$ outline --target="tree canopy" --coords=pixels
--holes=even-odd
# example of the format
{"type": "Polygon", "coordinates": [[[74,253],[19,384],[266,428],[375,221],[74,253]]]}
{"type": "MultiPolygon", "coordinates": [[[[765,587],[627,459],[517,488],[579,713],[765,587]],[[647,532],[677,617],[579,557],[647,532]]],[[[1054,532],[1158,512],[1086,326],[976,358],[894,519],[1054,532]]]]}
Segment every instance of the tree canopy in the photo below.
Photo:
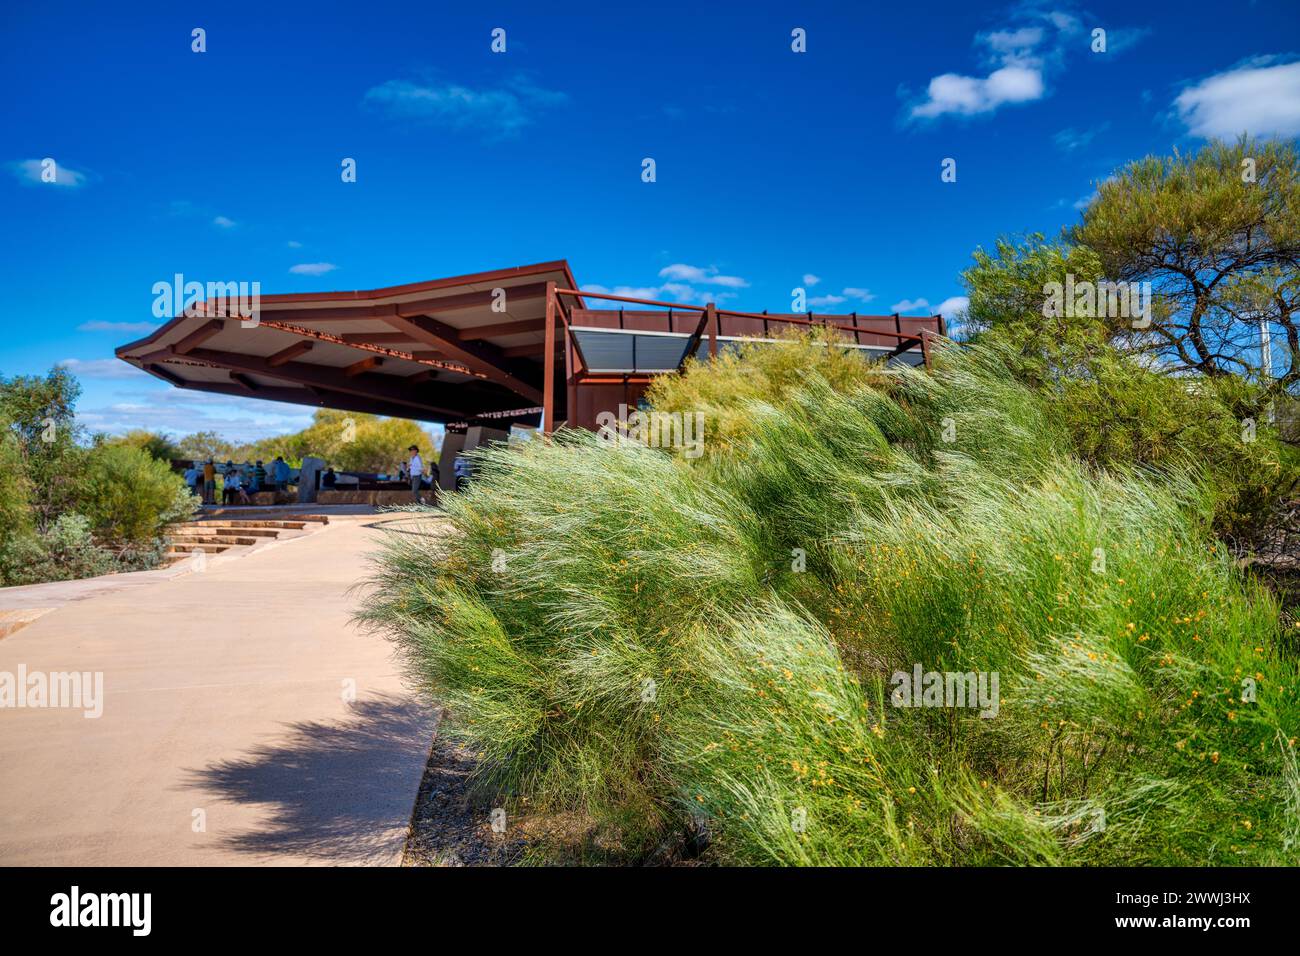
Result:
{"type": "Polygon", "coordinates": [[[1068,242],[1095,252],[1103,275],[1121,282],[1150,282],[1159,304],[1157,321],[1133,338],[1132,346],[1152,352],[1172,368],[1216,377],[1236,372],[1253,378],[1261,372],[1260,331],[1263,322],[1280,341],[1273,343],[1274,388],[1280,392],[1300,382],[1300,333],[1295,318],[1300,305],[1300,163],[1294,143],[1243,139],[1232,145],[1214,141],[1193,155],[1149,156],[1130,164],[1099,185],[1097,195],[1083,212],[1082,221],[1067,232],[1068,242]]]}
{"type": "Polygon", "coordinates": [[[963,279],[970,298],[966,328],[973,338],[993,337],[1020,354],[1023,375],[1030,381],[1088,369],[1108,348],[1125,352],[1155,371],[1222,382],[1232,378],[1254,387],[1246,392],[1227,383],[1239,413],[1254,413],[1300,384],[1300,333],[1296,313],[1300,306],[1300,163],[1294,144],[1242,139],[1232,146],[1215,141],[1193,155],[1150,156],[1129,164],[1103,183],[1077,223],[1053,241],[1038,235],[999,239],[992,250],[977,249],[963,279]],[[1103,293],[1118,288],[1135,292],[1149,309],[1140,317],[1120,308],[1103,293]],[[1052,300],[1060,287],[1067,289],[1064,311],[1052,300]],[[1263,345],[1266,335],[1272,360],[1267,360],[1263,345]]]}

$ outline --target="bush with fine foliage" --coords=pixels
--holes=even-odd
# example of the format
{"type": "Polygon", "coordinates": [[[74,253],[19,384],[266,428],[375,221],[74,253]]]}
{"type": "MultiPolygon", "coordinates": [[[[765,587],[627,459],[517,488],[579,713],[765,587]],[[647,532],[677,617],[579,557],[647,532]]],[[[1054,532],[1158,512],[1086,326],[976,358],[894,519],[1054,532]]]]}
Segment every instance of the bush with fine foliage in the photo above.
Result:
{"type": "Polygon", "coordinates": [[[91,450],[87,457],[77,496],[79,509],[89,519],[98,539],[116,549],[146,546],[156,538],[168,524],[190,515],[196,508],[197,502],[182,479],[164,462],[154,458],[145,450],[125,444],[105,444],[91,450]]]}
{"type": "Polygon", "coordinates": [[[99,545],[94,538],[89,520],[83,516],[72,512],[64,512],[44,531],[31,530],[0,542],[0,582],[7,586],[77,579],[109,573],[119,569],[114,554],[99,545]]]}
{"type": "Polygon", "coordinates": [[[33,523],[30,508],[30,481],[24,473],[21,450],[18,441],[5,421],[0,417],[0,541],[11,540],[30,532],[33,523]]]}
{"type": "Polygon", "coordinates": [[[583,433],[478,453],[475,485],[446,501],[452,531],[439,538],[393,535],[381,555],[362,618],[394,635],[417,677],[448,710],[445,729],[480,756],[475,780],[494,797],[525,807],[579,811],[631,860],[687,826],[710,833],[709,860],[757,864],[1295,864],[1300,838],[1299,706],[1295,635],[1283,632],[1272,597],[1244,580],[1211,535],[1216,499],[1201,471],[1181,462],[1160,473],[1082,462],[1051,401],[1021,384],[996,350],[939,350],[933,373],[856,368],[833,387],[816,369],[830,358],[824,342],[786,344],[809,371],[802,381],[765,375],[760,360],[732,401],[707,378],[736,374],[726,361],[656,387],[659,410],[703,410],[728,424],[698,461],[583,433]],[[892,706],[892,676],[920,665],[926,671],[998,674],[995,717],[962,708],[892,706]]]}

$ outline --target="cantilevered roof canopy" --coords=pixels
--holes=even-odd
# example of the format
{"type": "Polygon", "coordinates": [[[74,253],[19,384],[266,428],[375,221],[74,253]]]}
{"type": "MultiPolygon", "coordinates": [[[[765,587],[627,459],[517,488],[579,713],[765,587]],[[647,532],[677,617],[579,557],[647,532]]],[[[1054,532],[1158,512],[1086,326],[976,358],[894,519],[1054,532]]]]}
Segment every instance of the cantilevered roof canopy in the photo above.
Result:
{"type": "Polygon", "coordinates": [[[180,388],[453,424],[536,424],[540,413],[545,432],[566,421],[573,427],[592,427],[599,411],[637,403],[654,375],[678,370],[689,355],[704,358],[749,341],[772,341],[791,328],[820,327],[842,346],[885,361],[917,365],[929,362],[929,336],[946,334],[943,317],[751,313],[578,290],[566,260],[365,291],[268,295],[253,303],[219,298],[236,294],[234,287],[209,288],[209,297],[145,338],[117,349],[118,357],[180,388]],[[617,304],[617,308],[595,309],[585,306],[584,298],[617,304]],[[257,314],[249,321],[240,317],[251,308],[257,314]]]}
{"type": "Polygon", "coordinates": [[[562,288],[577,288],[566,260],[365,291],[262,295],[257,322],[245,321],[210,300],[189,314],[174,318],[145,338],[116,349],[118,357],[180,388],[438,422],[535,421],[543,403],[544,326],[548,281],[562,288]]]}

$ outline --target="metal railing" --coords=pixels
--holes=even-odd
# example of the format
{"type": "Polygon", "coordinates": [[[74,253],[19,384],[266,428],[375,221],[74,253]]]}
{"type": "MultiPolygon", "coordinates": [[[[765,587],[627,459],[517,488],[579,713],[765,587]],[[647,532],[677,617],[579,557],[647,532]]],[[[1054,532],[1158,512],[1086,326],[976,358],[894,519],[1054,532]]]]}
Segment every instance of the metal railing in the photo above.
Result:
{"type": "MultiPolygon", "coordinates": [[[[856,311],[849,316],[850,324],[842,324],[843,315],[817,318],[810,313],[805,317],[720,309],[713,303],[699,305],[561,288],[549,282],[547,287],[544,357],[544,393],[543,431],[549,433],[554,428],[554,405],[556,325],[563,326],[566,341],[585,365],[573,333],[574,307],[564,301],[571,298],[582,308],[584,299],[594,299],[667,310],[668,332],[673,333],[674,313],[685,312],[699,317],[688,338],[681,362],[696,354],[701,340],[707,338],[710,359],[717,357],[719,340],[723,337],[722,317],[731,317],[762,321],[764,338],[771,336],[771,326],[817,327],[852,336],[855,345],[862,345],[858,337],[863,334],[895,340],[897,344],[888,356],[893,357],[920,347],[924,366],[931,366],[929,337],[943,335],[943,316],[936,316],[939,330],[922,329],[914,333],[902,332],[900,315],[894,313],[895,330],[860,327],[856,311]]],[[[574,376],[578,383],[598,384],[606,382],[602,377],[574,376]]],[[[621,380],[630,381],[642,376],[622,375],[621,380]]],[[[620,329],[624,329],[623,311],[620,307],[620,329]]],[[[641,319],[655,313],[639,313],[641,319]]],[[[647,372],[646,380],[653,376],[647,372]]]]}

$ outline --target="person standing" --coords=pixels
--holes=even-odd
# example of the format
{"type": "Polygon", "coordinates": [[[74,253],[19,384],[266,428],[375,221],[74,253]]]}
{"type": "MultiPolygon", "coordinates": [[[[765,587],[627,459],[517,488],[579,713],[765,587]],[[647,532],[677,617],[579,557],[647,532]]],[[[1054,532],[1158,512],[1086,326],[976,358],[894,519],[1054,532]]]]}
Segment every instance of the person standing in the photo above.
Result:
{"type": "Polygon", "coordinates": [[[243,486],[243,479],[238,469],[232,469],[225,477],[225,490],[224,495],[226,504],[249,504],[250,500],[243,486]]]}
{"type": "Polygon", "coordinates": [[[206,504],[215,504],[216,482],[216,469],[211,458],[204,463],[202,471],[203,483],[203,502],[206,504]]]}
{"type": "Polygon", "coordinates": [[[409,465],[410,485],[415,503],[423,505],[423,499],[421,491],[423,479],[424,465],[417,446],[413,444],[407,449],[410,453],[409,465]]]}

